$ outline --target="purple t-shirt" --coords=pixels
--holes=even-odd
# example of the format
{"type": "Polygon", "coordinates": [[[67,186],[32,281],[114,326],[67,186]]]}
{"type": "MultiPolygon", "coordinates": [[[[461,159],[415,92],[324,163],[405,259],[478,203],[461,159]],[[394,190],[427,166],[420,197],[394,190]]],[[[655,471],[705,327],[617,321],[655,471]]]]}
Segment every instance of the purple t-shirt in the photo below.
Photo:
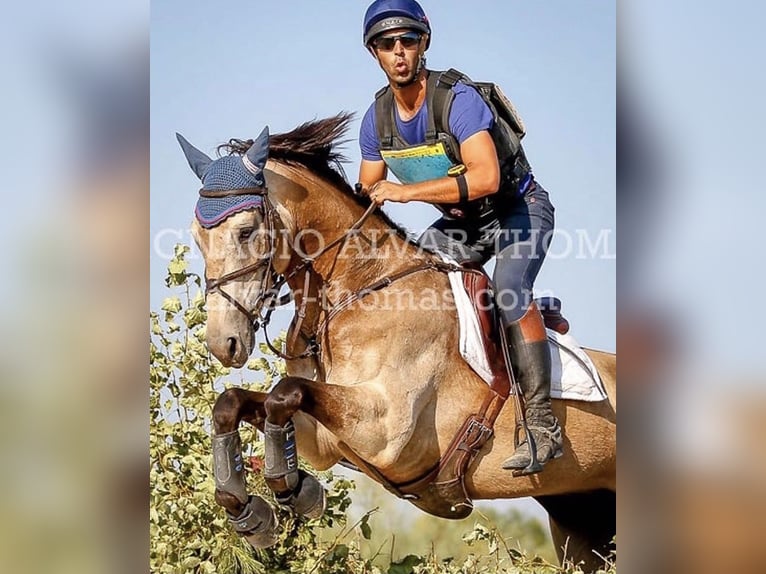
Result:
{"type": "MultiPolygon", "coordinates": [[[[452,89],[455,94],[450,111],[448,124],[451,133],[460,144],[479,131],[492,129],[493,117],[489,108],[475,89],[458,82],[452,89]]],[[[382,161],[376,127],[375,114],[375,101],[365,114],[361,123],[359,141],[362,158],[371,161],[382,161]]],[[[425,143],[425,134],[427,129],[428,115],[427,107],[424,103],[414,117],[408,121],[402,121],[397,110],[395,116],[396,125],[400,135],[404,141],[410,145],[415,145],[425,143]]]]}

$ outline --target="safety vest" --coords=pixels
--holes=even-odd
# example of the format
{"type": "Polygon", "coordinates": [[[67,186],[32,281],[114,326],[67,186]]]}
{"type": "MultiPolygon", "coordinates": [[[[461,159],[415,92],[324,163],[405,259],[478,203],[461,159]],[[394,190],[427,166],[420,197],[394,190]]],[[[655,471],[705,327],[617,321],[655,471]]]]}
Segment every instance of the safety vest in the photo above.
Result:
{"type": "Polygon", "coordinates": [[[464,74],[454,69],[445,72],[429,70],[426,89],[427,125],[424,144],[408,145],[401,137],[396,126],[394,96],[388,85],[375,94],[375,118],[381,156],[389,169],[403,184],[416,183],[448,176],[448,170],[461,164],[460,147],[456,139],[449,131],[449,115],[454,95],[452,88],[458,81],[476,89],[493,114],[493,126],[490,131],[497,152],[500,169],[500,182],[498,193],[458,204],[436,204],[437,208],[450,217],[461,218],[472,216],[483,217],[497,207],[499,202],[514,200],[525,187],[531,177],[531,171],[521,144],[525,131],[523,123],[512,104],[495,84],[486,82],[473,82],[464,74]]]}

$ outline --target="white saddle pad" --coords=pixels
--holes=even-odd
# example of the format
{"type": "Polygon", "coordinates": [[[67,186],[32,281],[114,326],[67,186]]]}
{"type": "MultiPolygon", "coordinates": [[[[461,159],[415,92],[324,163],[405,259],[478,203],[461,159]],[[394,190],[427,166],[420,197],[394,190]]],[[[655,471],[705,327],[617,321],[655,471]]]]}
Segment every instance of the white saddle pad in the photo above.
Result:
{"type": "MultiPolygon", "coordinates": [[[[562,335],[547,328],[548,337],[552,360],[552,374],[551,397],[556,398],[594,402],[607,399],[598,373],[590,358],[570,334],[562,335]]],[[[460,329],[460,353],[476,373],[490,385],[492,378],[492,373],[482,341],[478,317],[463,284],[462,273],[452,271],[449,276],[458,313],[460,329]]]]}

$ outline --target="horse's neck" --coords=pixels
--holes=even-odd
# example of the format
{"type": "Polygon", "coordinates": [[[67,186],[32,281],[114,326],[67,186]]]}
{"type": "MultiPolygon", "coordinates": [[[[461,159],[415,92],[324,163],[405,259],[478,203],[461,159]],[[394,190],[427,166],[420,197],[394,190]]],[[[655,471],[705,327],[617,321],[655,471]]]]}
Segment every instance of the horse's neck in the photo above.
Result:
{"type": "MultiPolygon", "coordinates": [[[[397,235],[397,231],[389,226],[377,215],[372,215],[363,225],[358,233],[349,234],[338,246],[333,248],[316,262],[315,267],[317,271],[324,279],[329,292],[340,291],[348,292],[363,289],[384,278],[393,276],[421,263],[427,256],[397,235]]],[[[345,213],[353,215],[337,226],[331,226],[323,233],[326,241],[333,241],[352,227],[363,215],[363,210],[354,202],[345,213]]]]}
{"type": "Polygon", "coordinates": [[[305,191],[298,201],[287,199],[281,203],[290,213],[293,223],[296,248],[302,250],[302,255],[312,256],[321,253],[312,265],[323,285],[331,293],[335,291],[350,292],[361,289],[384,277],[396,274],[430,257],[405,240],[378,215],[372,214],[364,223],[359,233],[349,235],[337,245],[323,253],[323,249],[344,235],[363,217],[365,209],[345,193],[329,183],[304,169],[278,164],[275,172],[286,177],[305,191]]]}

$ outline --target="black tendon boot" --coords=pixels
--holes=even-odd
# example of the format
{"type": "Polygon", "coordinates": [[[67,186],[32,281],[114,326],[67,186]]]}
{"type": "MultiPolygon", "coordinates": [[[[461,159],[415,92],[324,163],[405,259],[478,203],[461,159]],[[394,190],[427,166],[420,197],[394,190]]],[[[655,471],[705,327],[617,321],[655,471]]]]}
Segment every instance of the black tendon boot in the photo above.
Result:
{"type": "MultiPolygon", "coordinates": [[[[539,310],[533,301],[522,318],[506,327],[507,339],[514,375],[523,393],[525,401],[525,411],[528,427],[536,445],[538,462],[542,464],[563,454],[561,429],[555,416],[552,412],[550,395],[551,381],[551,357],[544,324],[539,310]]],[[[524,470],[530,466],[531,460],[528,442],[524,439],[512,456],[502,464],[503,469],[524,470]]],[[[531,470],[521,474],[531,474],[542,469],[531,470]]]]}

